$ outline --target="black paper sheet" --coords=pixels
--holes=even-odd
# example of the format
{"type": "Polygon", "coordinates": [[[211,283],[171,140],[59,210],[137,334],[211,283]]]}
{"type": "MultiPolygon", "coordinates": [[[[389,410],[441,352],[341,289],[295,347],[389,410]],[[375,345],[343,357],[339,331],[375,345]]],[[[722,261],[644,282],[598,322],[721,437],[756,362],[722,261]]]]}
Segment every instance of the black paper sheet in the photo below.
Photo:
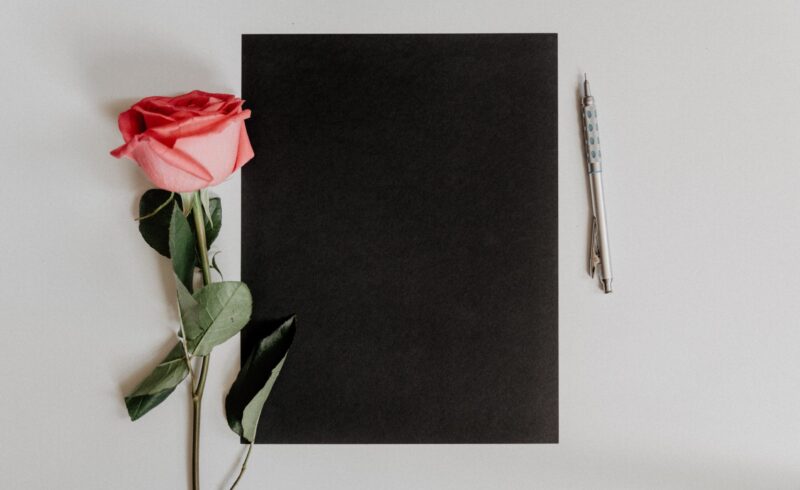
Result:
{"type": "MultiPolygon", "coordinates": [[[[258,443],[556,443],[558,439],[557,35],[553,34],[441,35],[243,35],[243,95],[253,117],[246,122],[256,156],[242,171],[242,277],[254,294],[254,321],[297,314],[297,333],[286,362],[264,410],[257,438],[258,443]]],[[[244,330],[244,347],[253,338],[244,330]]]]}

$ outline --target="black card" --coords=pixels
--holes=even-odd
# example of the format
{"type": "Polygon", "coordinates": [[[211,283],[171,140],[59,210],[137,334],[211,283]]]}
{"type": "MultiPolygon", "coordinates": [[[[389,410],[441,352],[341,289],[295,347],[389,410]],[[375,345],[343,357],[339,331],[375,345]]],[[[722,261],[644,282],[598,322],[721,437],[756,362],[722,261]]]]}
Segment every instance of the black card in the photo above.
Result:
{"type": "MultiPolygon", "coordinates": [[[[261,443],[554,443],[558,441],[557,80],[557,36],[553,34],[441,35],[244,35],[242,94],[253,114],[247,125],[256,156],[242,171],[242,277],[254,294],[254,321],[297,314],[297,335],[264,411],[256,440],[261,443]]],[[[244,347],[253,339],[244,331],[244,347]]]]}

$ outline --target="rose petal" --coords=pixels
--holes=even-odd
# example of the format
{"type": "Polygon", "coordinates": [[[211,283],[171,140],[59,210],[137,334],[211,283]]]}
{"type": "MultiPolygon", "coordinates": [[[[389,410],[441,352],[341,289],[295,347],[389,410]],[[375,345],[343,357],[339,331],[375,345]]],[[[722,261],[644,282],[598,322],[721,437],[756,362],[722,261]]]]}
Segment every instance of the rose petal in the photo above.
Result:
{"type": "Polygon", "coordinates": [[[220,113],[220,109],[223,107],[224,103],[223,101],[216,101],[210,103],[203,108],[203,112],[206,113],[220,113]]]}
{"type": "Polygon", "coordinates": [[[234,99],[226,102],[220,112],[227,114],[237,113],[242,112],[242,106],[245,100],[239,99],[234,99]]]}
{"type": "Polygon", "coordinates": [[[214,176],[211,185],[218,184],[230,176],[234,169],[238,154],[241,121],[240,114],[230,118],[224,123],[219,125],[212,131],[205,132],[192,136],[177,139],[173,148],[197,160],[204,162],[205,167],[214,176]]]}
{"type": "MultiPolygon", "coordinates": [[[[240,124],[240,128],[238,150],[237,158],[233,170],[234,172],[244,165],[254,157],[254,151],[251,145],[247,131],[246,126],[243,121],[240,124]]],[[[248,116],[249,118],[249,110],[247,110],[248,116]]]]}
{"type": "Polygon", "coordinates": [[[151,111],[140,105],[135,105],[131,110],[140,114],[144,122],[144,126],[146,129],[153,128],[169,124],[176,121],[172,117],[155,111],[151,111]]]}
{"type": "Polygon", "coordinates": [[[198,134],[203,134],[209,131],[213,131],[216,126],[224,122],[229,116],[218,114],[197,116],[177,121],[148,130],[147,134],[157,139],[167,146],[172,147],[177,139],[183,137],[192,136],[198,134]]]}
{"type": "Polygon", "coordinates": [[[112,150],[110,154],[116,158],[121,158],[124,156],[126,157],[130,155],[131,149],[135,141],[136,140],[132,140],[112,150]]]}
{"type": "Polygon", "coordinates": [[[180,150],[166,147],[157,140],[148,138],[140,142],[134,149],[131,156],[142,168],[154,184],[161,188],[175,192],[191,192],[208,186],[213,182],[214,176],[201,164],[191,156],[180,150]]]}
{"type": "Polygon", "coordinates": [[[141,115],[132,109],[130,109],[121,113],[118,118],[118,127],[126,143],[130,141],[135,135],[143,132],[146,128],[144,120],[141,115]]]}

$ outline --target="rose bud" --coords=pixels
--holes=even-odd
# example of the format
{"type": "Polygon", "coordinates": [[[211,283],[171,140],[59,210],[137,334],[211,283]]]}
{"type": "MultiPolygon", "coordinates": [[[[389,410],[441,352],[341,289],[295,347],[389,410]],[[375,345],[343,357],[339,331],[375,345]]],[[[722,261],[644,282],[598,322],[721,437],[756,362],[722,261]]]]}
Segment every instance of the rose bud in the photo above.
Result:
{"type": "Polygon", "coordinates": [[[229,94],[215,94],[195,90],[189,93],[173,97],[156,96],[144,98],[119,115],[118,126],[126,143],[110,153],[117,158],[125,156],[135,161],[157,187],[174,192],[191,192],[218,184],[224,180],[250,160],[254,155],[245,127],[244,120],[250,117],[250,110],[242,110],[243,100],[229,94]]]}

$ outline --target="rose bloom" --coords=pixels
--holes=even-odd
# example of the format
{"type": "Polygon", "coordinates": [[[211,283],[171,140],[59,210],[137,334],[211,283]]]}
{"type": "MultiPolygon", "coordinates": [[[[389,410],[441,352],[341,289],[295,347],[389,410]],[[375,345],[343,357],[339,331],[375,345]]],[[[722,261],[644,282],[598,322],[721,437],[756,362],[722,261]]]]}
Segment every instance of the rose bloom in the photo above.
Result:
{"type": "Polygon", "coordinates": [[[244,120],[250,117],[250,110],[242,110],[243,100],[229,94],[215,94],[195,90],[189,93],[173,97],[156,96],[144,98],[119,115],[118,122],[125,144],[110,153],[117,158],[125,156],[135,161],[157,187],[174,192],[191,192],[220,183],[250,160],[254,155],[245,127],[244,120]]]}

